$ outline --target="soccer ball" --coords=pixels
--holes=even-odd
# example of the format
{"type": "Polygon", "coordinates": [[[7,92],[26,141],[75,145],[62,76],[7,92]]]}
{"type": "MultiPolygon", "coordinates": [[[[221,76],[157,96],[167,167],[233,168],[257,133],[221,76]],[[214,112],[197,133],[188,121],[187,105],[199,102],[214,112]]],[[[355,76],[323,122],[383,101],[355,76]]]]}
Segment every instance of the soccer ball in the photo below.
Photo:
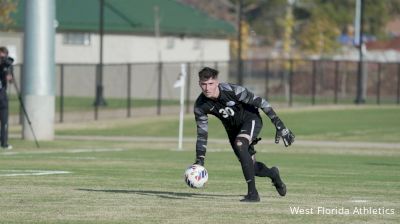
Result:
{"type": "Polygon", "coordinates": [[[208,180],[208,173],[204,166],[194,164],[188,167],[185,171],[184,175],[184,179],[187,185],[192,188],[200,188],[204,187],[204,186],[208,180]]]}

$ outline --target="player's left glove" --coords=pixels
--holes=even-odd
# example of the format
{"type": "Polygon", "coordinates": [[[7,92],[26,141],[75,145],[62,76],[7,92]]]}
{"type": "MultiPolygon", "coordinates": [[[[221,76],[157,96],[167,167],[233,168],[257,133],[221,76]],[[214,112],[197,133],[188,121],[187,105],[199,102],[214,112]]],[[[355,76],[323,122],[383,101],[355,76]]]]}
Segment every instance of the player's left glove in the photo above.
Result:
{"type": "Polygon", "coordinates": [[[275,117],[272,121],[276,128],[275,141],[276,144],[278,144],[280,140],[282,137],[285,147],[291,146],[290,145],[294,142],[295,136],[290,130],[286,128],[284,124],[279,118],[280,117],[275,117]]]}

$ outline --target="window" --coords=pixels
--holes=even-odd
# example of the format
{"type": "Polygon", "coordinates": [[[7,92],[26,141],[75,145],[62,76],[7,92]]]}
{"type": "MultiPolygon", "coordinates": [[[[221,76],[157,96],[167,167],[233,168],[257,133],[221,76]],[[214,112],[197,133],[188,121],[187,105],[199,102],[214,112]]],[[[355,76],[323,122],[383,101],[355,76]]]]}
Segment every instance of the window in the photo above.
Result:
{"type": "Polygon", "coordinates": [[[63,42],[64,44],[73,45],[90,45],[90,34],[88,33],[65,33],[63,36],[63,42]]]}

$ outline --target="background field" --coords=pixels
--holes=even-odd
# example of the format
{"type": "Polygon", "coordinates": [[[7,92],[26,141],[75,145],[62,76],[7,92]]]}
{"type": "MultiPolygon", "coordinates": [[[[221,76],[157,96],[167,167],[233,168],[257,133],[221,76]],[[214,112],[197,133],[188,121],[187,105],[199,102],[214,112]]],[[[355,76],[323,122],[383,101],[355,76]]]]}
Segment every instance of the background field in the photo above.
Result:
{"type": "MultiPolygon", "coordinates": [[[[177,117],[141,118],[95,122],[57,125],[57,140],[53,142],[41,142],[41,149],[35,149],[33,143],[15,139],[11,140],[16,150],[0,152],[0,223],[214,223],[397,223],[400,218],[400,108],[388,106],[380,107],[355,107],[347,106],[280,110],[279,112],[285,123],[296,132],[296,144],[287,151],[282,145],[272,144],[273,129],[267,120],[262,134],[263,140],[258,147],[257,159],[271,165],[278,165],[289,189],[286,197],[279,197],[269,181],[263,178],[256,179],[261,199],[261,203],[245,204],[239,202],[246,189],[239,164],[226,142],[224,131],[218,120],[210,119],[211,128],[209,150],[207,154],[206,166],[211,176],[206,189],[194,190],[185,186],[182,177],[185,167],[193,162],[195,133],[192,115],[186,115],[184,151],[176,151],[177,117]],[[334,215],[316,213],[319,206],[328,209],[349,209],[351,213],[357,207],[393,209],[394,214],[334,215]],[[72,172],[67,174],[14,176],[25,173],[33,174],[36,170],[65,171],[72,172]],[[309,215],[291,214],[291,207],[314,208],[314,214],[309,215]]],[[[12,127],[13,133],[17,133],[21,127],[12,127]]]]}

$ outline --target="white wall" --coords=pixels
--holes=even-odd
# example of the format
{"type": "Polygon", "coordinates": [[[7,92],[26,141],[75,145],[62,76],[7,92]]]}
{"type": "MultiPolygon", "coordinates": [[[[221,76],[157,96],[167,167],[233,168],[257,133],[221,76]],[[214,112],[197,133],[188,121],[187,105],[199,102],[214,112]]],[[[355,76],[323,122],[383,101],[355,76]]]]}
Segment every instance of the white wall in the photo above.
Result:
{"type": "MultiPolygon", "coordinates": [[[[230,59],[229,54],[229,40],[217,39],[203,39],[188,37],[182,39],[178,37],[161,37],[159,43],[163,62],[180,62],[184,61],[188,62],[211,61],[227,61],[230,59]],[[167,44],[172,41],[174,43],[174,47],[168,49],[167,44]],[[196,45],[200,47],[195,48],[196,45]]],[[[158,58],[157,53],[158,51],[156,38],[149,36],[115,35],[105,35],[103,40],[104,52],[104,63],[138,63],[157,62],[158,58]]],[[[99,35],[91,33],[90,38],[90,45],[72,45],[63,43],[63,33],[56,33],[56,63],[87,63],[94,64],[99,62],[99,35]]],[[[23,59],[23,33],[19,32],[5,33],[0,31],[0,46],[15,46],[16,52],[17,63],[21,63],[23,59]]]]}
{"type": "MultiPolygon", "coordinates": [[[[199,39],[193,38],[161,37],[159,43],[159,48],[161,52],[162,61],[167,62],[176,62],[187,61],[192,62],[205,60],[208,61],[225,61],[229,60],[229,40],[224,40],[210,39],[200,40],[201,47],[197,49],[193,48],[199,39]],[[171,41],[175,44],[170,50],[167,46],[171,41]]],[[[104,63],[125,63],[148,62],[158,62],[158,51],[156,38],[152,37],[123,35],[105,35],[103,40],[104,52],[104,63]]],[[[91,34],[91,43],[89,46],[77,45],[67,45],[63,43],[63,34],[57,34],[56,39],[56,63],[98,63],[99,59],[99,36],[96,34],[91,34]]]]}

